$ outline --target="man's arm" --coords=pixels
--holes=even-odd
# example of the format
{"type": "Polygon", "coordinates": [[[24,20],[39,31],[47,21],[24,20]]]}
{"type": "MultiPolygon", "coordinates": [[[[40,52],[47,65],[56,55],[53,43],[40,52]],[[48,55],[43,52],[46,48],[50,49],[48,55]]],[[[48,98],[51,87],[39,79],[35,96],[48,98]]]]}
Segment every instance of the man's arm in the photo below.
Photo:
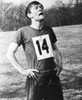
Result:
{"type": "Polygon", "coordinates": [[[8,58],[10,62],[14,67],[15,68],[21,73],[25,75],[28,75],[30,77],[36,78],[34,71],[35,72],[39,72],[37,70],[33,69],[29,69],[25,70],[23,67],[18,61],[15,55],[16,52],[18,48],[19,47],[17,43],[13,42],[12,42],[9,47],[7,53],[7,58],[8,58]]]}
{"type": "Polygon", "coordinates": [[[56,44],[54,42],[53,47],[54,59],[54,60],[56,64],[57,71],[57,75],[59,75],[62,70],[63,63],[62,62],[62,57],[60,52],[56,44]]]}

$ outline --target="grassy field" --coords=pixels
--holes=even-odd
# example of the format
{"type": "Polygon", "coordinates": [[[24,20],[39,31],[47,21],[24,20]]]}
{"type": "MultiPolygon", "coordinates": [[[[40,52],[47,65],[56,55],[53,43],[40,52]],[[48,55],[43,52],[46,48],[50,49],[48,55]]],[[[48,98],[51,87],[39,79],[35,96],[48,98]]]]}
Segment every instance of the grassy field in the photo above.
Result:
{"type": "MultiPolygon", "coordinates": [[[[61,82],[63,88],[63,92],[65,100],[82,100],[82,25],[72,25],[74,26],[69,26],[57,27],[53,28],[58,40],[57,44],[62,54],[63,58],[63,70],[60,76],[61,82]]],[[[21,75],[16,69],[14,69],[7,59],[6,57],[6,53],[9,45],[12,40],[15,33],[16,32],[0,32],[0,100],[24,100],[26,95],[25,93],[25,89],[24,88],[25,84],[26,76],[21,75]]],[[[20,47],[16,55],[19,60],[24,67],[26,67],[26,60],[24,54],[24,53],[21,47],[20,47]]]]}

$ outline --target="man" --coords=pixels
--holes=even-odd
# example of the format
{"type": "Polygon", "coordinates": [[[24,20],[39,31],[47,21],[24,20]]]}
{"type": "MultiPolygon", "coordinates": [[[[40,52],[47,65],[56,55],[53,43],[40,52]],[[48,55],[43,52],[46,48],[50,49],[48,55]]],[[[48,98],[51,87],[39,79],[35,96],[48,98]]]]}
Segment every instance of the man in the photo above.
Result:
{"type": "Polygon", "coordinates": [[[26,9],[26,13],[25,11],[26,17],[30,18],[31,24],[30,26],[26,26],[19,29],[16,34],[15,37],[9,47],[7,54],[7,56],[10,61],[15,68],[21,73],[27,76],[26,86],[27,96],[27,100],[63,100],[62,90],[61,88],[60,81],[58,76],[60,73],[62,69],[62,60],[61,55],[56,45],[56,41],[57,41],[56,37],[51,27],[43,25],[44,17],[43,11],[44,9],[42,4],[36,1],[34,1],[30,3],[26,9]],[[22,45],[25,52],[25,53],[27,60],[27,69],[26,71],[18,61],[15,56],[15,53],[20,45],[22,45]]]}

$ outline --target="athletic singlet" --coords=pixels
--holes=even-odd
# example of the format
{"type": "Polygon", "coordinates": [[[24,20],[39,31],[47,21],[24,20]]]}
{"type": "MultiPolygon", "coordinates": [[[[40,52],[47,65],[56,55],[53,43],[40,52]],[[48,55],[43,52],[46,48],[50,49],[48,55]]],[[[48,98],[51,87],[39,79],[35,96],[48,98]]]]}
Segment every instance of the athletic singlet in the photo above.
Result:
{"type": "Polygon", "coordinates": [[[55,35],[51,27],[47,26],[43,27],[43,29],[39,30],[37,30],[29,26],[27,26],[20,28],[16,33],[14,39],[13,38],[13,42],[16,42],[19,46],[22,45],[25,52],[27,63],[27,68],[32,68],[36,69],[40,71],[45,70],[51,70],[55,68],[54,58],[52,57],[41,60],[38,61],[37,58],[34,47],[32,39],[34,37],[41,36],[47,34],[48,34],[51,42],[51,45],[55,43],[57,40],[55,35]]]}

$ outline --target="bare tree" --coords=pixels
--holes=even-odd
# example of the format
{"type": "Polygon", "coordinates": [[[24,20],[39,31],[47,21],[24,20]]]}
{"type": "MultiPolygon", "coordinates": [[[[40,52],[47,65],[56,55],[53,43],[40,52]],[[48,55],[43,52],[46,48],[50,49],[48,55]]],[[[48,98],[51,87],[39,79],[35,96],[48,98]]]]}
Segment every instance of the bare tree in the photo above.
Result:
{"type": "Polygon", "coordinates": [[[55,3],[56,7],[58,7],[58,8],[64,5],[65,4],[61,1],[63,0],[56,0],[55,3]]]}

